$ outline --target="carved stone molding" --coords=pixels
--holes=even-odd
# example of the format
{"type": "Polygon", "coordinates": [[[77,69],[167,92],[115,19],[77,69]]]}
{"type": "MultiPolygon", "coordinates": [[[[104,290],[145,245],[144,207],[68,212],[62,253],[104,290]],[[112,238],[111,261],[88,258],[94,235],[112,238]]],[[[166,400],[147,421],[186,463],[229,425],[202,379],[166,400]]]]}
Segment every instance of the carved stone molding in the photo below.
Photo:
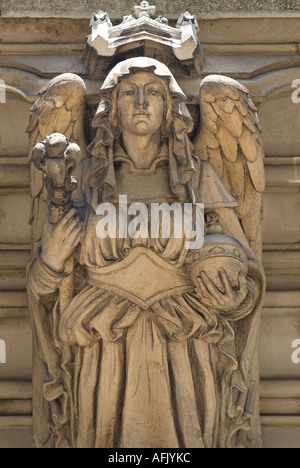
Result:
{"type": "MultiPolygon", "coordinates": [[[[299,15],[300,11],[300,5],[298,0],[290,2],[279,0],[273,0],[271,4],[269,0],[254,0],[250,2],[246,0],[225,0],[221,2],[217,2],[213,0],[178,0],[171,2],[167,0],[160,0],[159,7],[161,14],[170,17],[176,18],[177,12],[186,9],[194,9],[198,15],[214,18],[222,16],[235,17],[276,15],[278,16],[299,15]]],[[[57,16],[74,17],[87,17],[91,14],[93,9],[99,8],[99,0],[92,0],[83,5],[82,0],[56,0],[55,4],[52,8],[47,0],[42,0],[33,3],[31,0],[25,0],[21,3],[16,0],[2,0],[2,15],[6,17],[16,17],[26,15],[33,17],[57,16]]],[[[111,9],[115,18],[119,18],[127,13],[132,4],[132,0],[115,0],[113,3],[108,0],[103,0],[101,3],[103,9],[111,9]]]]}

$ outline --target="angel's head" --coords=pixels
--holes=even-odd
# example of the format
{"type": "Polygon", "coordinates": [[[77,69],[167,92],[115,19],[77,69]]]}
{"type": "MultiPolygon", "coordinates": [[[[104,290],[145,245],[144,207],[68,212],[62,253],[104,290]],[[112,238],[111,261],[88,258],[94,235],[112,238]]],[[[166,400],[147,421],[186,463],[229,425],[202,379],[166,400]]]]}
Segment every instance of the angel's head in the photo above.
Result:
{"type": "Polygon", "coordinates": [[[174,129],[175,134],[192,132],[193,122],[186,105],[186,97],[166,66],[156,60],[143,57],[138,57],[121,62],[110,72],[103,85],[100,92],[100,102],[93,121],[93,126],[97,128],[98,134],[93,146],[93,154],[99,157],[105,146],[109,146],[113,140],[119,139],[123,130],[130,131],[132,135],[160,131],[162,140],[168,138],[174,129]]]}
{"type": "Polygon", "coordinates": [[[162,139],[166,133],[166,125],[169,120],[171,108],[170,98],[166,81],[149,72],[137,71],[122,79],[112,94],[112,111],[110,114],[110,122],[116,133],[126,133],[130,135],[143,137],[149,135],[160,134],[162,139]]]}
{"type": "Polygon", "coordinates": [[[145,57],[138,57],[119,63],[108,75],[100,91],[100,102],[93,121],[93,126],[97,128],[96,138],[89,147],[90,154],[100,161],[103,168],[109,164],[109,153],[113,153],[114,143],[121,140],[122,132],[126,132],[133,137],[159,133],[162,142],[169,142],[170,157],[177,161],[172,163],[174,171],[180,172],[179,179],[173,182],[177,192],[181,190],[181,199],[185,199],[185,192],[184,183],[181,179],[186,181],[190,179],[193,171],[193,164],[188,135],[193,129],[193,122],[186,105],[187,99],[168,68],[156,60],[145,57]]]}

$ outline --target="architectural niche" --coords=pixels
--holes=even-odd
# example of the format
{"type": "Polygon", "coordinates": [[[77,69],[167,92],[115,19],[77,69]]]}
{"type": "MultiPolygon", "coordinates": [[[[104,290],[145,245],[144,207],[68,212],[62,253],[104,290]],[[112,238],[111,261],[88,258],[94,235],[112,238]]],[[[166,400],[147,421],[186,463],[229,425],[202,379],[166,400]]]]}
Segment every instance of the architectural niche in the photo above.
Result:
{"type": "MultiPolygon", "coordinates": [[[[185,3],[182,0],[168,5],[166,11],[164,2],[157,6],[158,15],[167,17],[171,26],[175,26],[181,12],[186,8],[196,15],[200,28],[197,35],[202,45],[204,58],[200,76],[190,76],[178,65],[171,70],[187,99],[187,106],[194,123],[194,129],[188,133],[189,139],[195,141],[200,113],[199,88],[205,76],[217,74],[226,75],[236,80],[248,89],[257,108],[263,131],[262,138],[265,155],[266,187],[263,196],[264,203],[263,236],[263,263],[267,279],[267,290],[262,311],[260,369],[260,419],[263,430],[264,447],[299,447],[300,434],[299,407],[299,365],[291,358],[299,351],[292,346],[298,339],[300,302],[299,289],[300,274],[299,237],[299,188],[300,184],[299,159],[300,135],[298,130],[299,105],[292,101],[292,95],[299,95],[298,90],[290,85],[299,79],[299,13],[296,4],[282,10],[283,2],[250,2],[229,0],[221,3],[198,1],[185,3]]],[[[41,396],[44,376],[38,372],[37,367],[41,361],[34,346],[35,373],[32,387],[32,333],[28,313],[25,289],[25,269],[31,255],[30,244],[39,245],[41,224],[31,215],[32,231],[29,225],[31,207],[30,180],[34,187],[35,165],[30,169],[27,160],[28,136],[26,132],[31,107],[38,98],[37,93],[49,83],[51,79],[63,73],[75,73],[83,79],[86,89],[81,95],[88,113],[83,117],[87,127],[86,143],[81,147],[84,158],[86,148],[96,136],[98,128],[91,125],[99,104],[99,91],[108,73],[118,63],[108,60],[101,77],[95,80],[83,63],[83,58],[92,10],[99,7],[94,0],[85,6],[77,0],[68,3],[57,0],[54,7],[42,0],[38,7],[26,0],[22,3],[8,0],[3,3],[0,16],[1,32],[1,51],[0,78],[5,82],[6,102],[0,104],[0,336],[6,346],[6,364],[0,362],[0,447],[32,447],[32,396],[34,403],[34,415],[48,412],[48,404],[41,396]]],[[[127,0],[110,2],[105,0],[98,5],[108,13],[114,26],[120,24],[122,15],[128,15],[130,4],[127,0]]],[[[35,427],[42,445],[49,435],[47,423],[41,417],[39,426],[35,421],[35,427]]],[[[36,206],[44,206],[40,219],[46,216],[49,206],[42,200],[48,196],[45,190],[42,198],[37,197],[36,206]]],[[[48,132],[31,141],[30,157],[35,141],[44,142],[48,132]]],[[[64,123],[54,131],[65,133],[64,123]]]]}
{"type": "Polygon", "coordinates": [[[112,26],[106,12],[93,16],[92,33],[88,40],[86,59],[93,69],[92,76],[100,78],[95,71],[106,64],[111,69],[101,87],[99,104],[92,123],[97,132],[90,142],[86,114],[86,87],[81,77],[69,73],[58,76],[45,85],[32,108],[28,131],[30,138],[32,217],[35,253],[28,268],[27,285],[30,312],[35,340],[34,391],[34,429],[37,446],[78,448],[129,447],[227,448],[256,447],[261,445],[258,393],[257,351],[260,313],[265,287],[264,273],[261,264],[261,229],[262,195],[265,183],[261,134],[256,108],[246,88],[233,79],[222,76],[209,76],[202,81],[199,96],[201,120],[194,123],[186,105],[187,99],[170,70],[176,71],[173,58],[168,65],[152,58],[158,43],[165,57],[175,57],[186,76],[197,70],[200,46],[195,34],[195,19],[186,12],[175,29],[168,28],[165,18],[150,19],[155,10],[146,1],[134,9],[138,18],[126,17],[121,26],[112,26]],[[147,55],[135,57],[140,45],[147,55]],[[189,136],[194,125],[197,129],[192,142],[189,136]]]}

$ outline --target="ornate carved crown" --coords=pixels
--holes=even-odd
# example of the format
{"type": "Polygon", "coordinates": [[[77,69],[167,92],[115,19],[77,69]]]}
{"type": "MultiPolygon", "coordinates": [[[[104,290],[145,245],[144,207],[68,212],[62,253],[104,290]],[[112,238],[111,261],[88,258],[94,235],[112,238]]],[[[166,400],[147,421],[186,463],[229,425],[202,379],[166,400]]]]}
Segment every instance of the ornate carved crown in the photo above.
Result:
{"type": "Polygon", "coordinates": [[[135,18],[131,15],[124,17],[121,24],[113,26],[107,13],[101,10],[97,14],[93,14],[90,22],[91,32],[87,39],[87,45],[85,53],[85,65],[89,67],[92,78],[102,78],[118,62],[127,58],[142,56],[147,56],[161,61],[167,65],[174,73],[179,74],[199,76],[202,65],[202,51],[200,43],[197,37],[198,26],[196,18],[188,12],[182,14],[177,23],[176,27],[169,26],[167,18],[160,16],[155,19],[151,18],[156,14],[156,7],[151,5],[146,1],[142,1],[140,5],[134,7],[135,18]]]}

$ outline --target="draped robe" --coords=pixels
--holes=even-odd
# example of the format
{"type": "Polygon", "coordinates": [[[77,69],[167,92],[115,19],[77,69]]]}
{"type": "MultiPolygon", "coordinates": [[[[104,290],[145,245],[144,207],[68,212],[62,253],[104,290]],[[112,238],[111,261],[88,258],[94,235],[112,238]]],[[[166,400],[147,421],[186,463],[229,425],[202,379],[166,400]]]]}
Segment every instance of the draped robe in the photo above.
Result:
{"type": "MultiPolygon", "coordinates": [[[[224,234],[238,240],[247,254],[249,265],[247,297],[240,308],[226,313],[203,305],[195,290],[181,293],[166,294],[146,309],[126,296],[101,286],[101,270],[110,265],[119,264],[137,249],[146,249],[173,268],[185,269],[188,253],[185,247],[185,239],[100,239],[96,233],[97,220],[96,209],[102,198],[96,188],[91,188],[87,182],[97,163],[92,157],[82,163],[79,173],[80,184],[73,203],[80,210],[83,223],[83,240],[76,256],[74,271],[74,297],[62,311],[59,299],[61,283],[71,274],[68,270],[58,273],[49,269],[42,261],[39,250],[28,267],[28,294],[36,349],[34,383],[35,438],[39,446],[99,448],[110,447],[119,448],[213,448],[258,446],[260,442],[257,412],[258,375],[252,359],[257,351],[257,335],[259,327],[259,315],[264,285],[263,269],[249,247],[234,210],[236,203],[208,162],[199,161],[193,181],[194,190],[199,203],[204,203],[206,212],[216,212],[224,234]]],[[[124,155],[114,154],[118,189],[111,201],[115,202],[127,186],[128,202],[176,202],[169,186],[168,155],[160,154],[152,173],[134,173],[124,155]]]]}

